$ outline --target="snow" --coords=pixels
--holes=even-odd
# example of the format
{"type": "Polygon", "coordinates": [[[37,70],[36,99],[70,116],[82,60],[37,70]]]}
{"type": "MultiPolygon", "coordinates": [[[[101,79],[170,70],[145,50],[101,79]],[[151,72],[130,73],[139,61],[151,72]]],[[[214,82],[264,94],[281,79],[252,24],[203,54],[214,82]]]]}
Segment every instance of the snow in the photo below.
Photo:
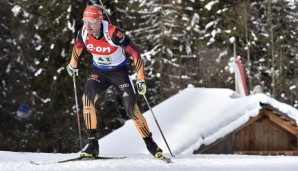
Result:
{"type": "MultiPolygon", "coordinates": [[[[148,154],[142,139],[136,130],[132,121],[127,121],[124,126],[99,140],[100,146],[100,153],[104,156],[128,156],[124,159],[116,160],[73,162],[58,164],[32,165],[29,161],[33,161],[42,163],[77,157],[79,153],[61,154],[13,152],[0,151],[0,171],[22,170],[29,171],[57,170],[61,171],[69,170],[73,171],[84,170],[92,171],[99,170],[127,170],[132,171],[155,170],[159,171],[170,170],[202,170],[206,171],[213,170],[227,170],[231,171],[236,170],[297,170],[298,164],[298,156],[273,156],[241,155],[210,155],[204,154],[192,155],[193,151],[203,145],[207,145],[228,134],[242,125],[252,117],[256,116],[261,108],[260,103],[268,104],[282,112],[287,114],[297,122],[298,118],[298,110],[289,105],[277,101],[264,94],[258,94],[247,96],[241,96],[234,91],[229,89],[203,88],[186,88],[177,94],[152,108],[171,150],[175,155],[171,164],[167,164],[154,158],[148,154]]],[[[153,134],[154,139],[164,151],[165,155],[170,157],[168,150],[161,136],[150,111],[146,111],[144,115],[153,134]]]]}
{"type": "Polygon", "coordinates": [[[14,16],[17,16],[21,11],[21,7],[17,5],[15,5],[12,9],[13,14],[14,12],[14,16]]]}
{"type": "Polygon", "coordinates": [[[211,171],[219,170],[224,171],[256,171],[260,170],[265,171],[293,171],[297,170],[298,164],[298,158],[295,156],[275,156],[231,155],[178,155],[173,159],[173,163],[167,164],[152,158],[147,155],[142,154],[136,155],[128,155],[128,158],[117,160],[95,161],[73,162],[57,164],[34,165],[28,162],[31,160],[38,162],[50,162],[77,156],[79,154],[56,154],[34,153],[1,152],[0,153],[0,171],[96,171],[100,170],[105,171],[183,171],[192,171],[196,170],[211,171]]]}
{"type": "Polygon", "coordinates": [[[216,1],[210,1],[207,5],[206,3],[205,7],[209,12],[212,8],[212,6],[216,4],[217,2],[218,4],[218,0],[214,0],[216,1]]]}

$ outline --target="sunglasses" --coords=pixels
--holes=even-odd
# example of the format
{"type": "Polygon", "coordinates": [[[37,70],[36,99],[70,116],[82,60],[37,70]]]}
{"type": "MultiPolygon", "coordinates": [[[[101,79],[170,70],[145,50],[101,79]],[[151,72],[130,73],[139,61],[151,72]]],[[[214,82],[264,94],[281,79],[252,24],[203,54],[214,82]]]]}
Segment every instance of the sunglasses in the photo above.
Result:
{"type": "Polygon", "coordinates": [[[82,20],[84,24],[85,25],[89,25],[87,24],[91,25],[94,25],[97,21],[98,20],[101,18],[95,18],[97,19],[93,19],[83,20],[85,19],[82,20]]]}

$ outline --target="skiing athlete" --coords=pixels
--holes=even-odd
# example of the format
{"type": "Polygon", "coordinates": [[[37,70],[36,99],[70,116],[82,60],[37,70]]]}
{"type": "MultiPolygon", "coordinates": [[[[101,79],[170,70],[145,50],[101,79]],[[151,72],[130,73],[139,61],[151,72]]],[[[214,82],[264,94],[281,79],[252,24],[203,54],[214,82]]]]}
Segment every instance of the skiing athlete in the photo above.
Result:
{"type": "Polygon", "coordinates": [[[127,65],[128,60],[126,54],[128,54],[132,57],[137,73],[137,80],[136,84],[139,95],[145,95],[147,88],[144,78],[144,72],[143,63],[138,50],[136,46],[125,33],[117,27],[108,23],[109,22],[103,19],[103,10],[97,5],[90,5],[85,8],[82,19],[84,24],[82,28],[78,32],[74,45],[70,61],[66,68],[70,76],[78,76],[78,62],[82,52],[85,47],[92,54],[92,63],[93,69],[84,85],[84,90],[82,99],[83,105],[83,115],[84,121],[87,131],[88,142],[84,148],[80,151],[80,156],[85,157],[95,157],[99,155],[99,147],[97,135],[97,118],[96,114],[95,103],[100,99],[100,95],[104,92],[111,86],[113,86],[121,97],[124,106],[127,114],[134,122],[136,128],[143,139],[149,152],[155,157],[159,158],[163,157],[162,151],[154,141],[150,130],[145,119],[140,110],[136,102],[136,96],[134,88],[129,76],[127,65]]]}

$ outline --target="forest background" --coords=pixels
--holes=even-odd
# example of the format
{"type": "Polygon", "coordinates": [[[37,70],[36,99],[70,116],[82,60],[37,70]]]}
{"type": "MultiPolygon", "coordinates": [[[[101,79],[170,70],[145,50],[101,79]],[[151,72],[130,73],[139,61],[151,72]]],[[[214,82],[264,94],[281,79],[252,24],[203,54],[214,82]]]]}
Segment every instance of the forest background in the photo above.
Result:
{"type": "MultiPolygon", "coordinates": [[[[231,64],[236,58],[240,58],[244,68],[248,87],[250,94],[256,85],[261,85],[267,95],[298,108],[298,41],[298,2],[293,0],[141,0],[111,1],[102,0],[112,23],[125,31],[136,44],[142,54],[145,67],[145,78],[149,88],[147,96],[152,106],[156,105],[190,85],[197,87],[216,88],[235,88],[235,82],[231,64]]],[[[54,0],[50,1],[38,0],[0,0],[0,23],[0,123],[0,150],[19,151],[64,152],[73,152],[79,150],[77,122],[72,78],[68,75],[65,67],[69,61],[72,49],[77,32],[83,25],[81,20],[83,11],[86,6],[86,0],[54,0]],[[18,117],[17,110],[24,105],[29,107],[30,115],[26,117],[18,117]]],[[[99,138],[122,126],[128,118],[122,106],[120,98],[111,87],[106,93],[102,95],[97,105],[99,138]]],[[[77,80],[79,106],[81,110],[81,97],[85,80],[92,68],[90,54],[85,50],[81,58],[77,80]]],[[[144,100],[140,97],[138,101],[143,112],[148,109],[144,100]]],[[[133,62],[129,63],[133,79],[135,72],[133,62]]]]}

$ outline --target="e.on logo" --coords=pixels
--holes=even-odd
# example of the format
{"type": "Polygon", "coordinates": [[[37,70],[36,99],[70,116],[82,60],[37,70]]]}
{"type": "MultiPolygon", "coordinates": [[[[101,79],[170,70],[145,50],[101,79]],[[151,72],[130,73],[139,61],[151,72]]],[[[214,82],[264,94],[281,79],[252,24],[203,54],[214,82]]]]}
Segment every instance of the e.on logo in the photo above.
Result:
{"type": "Polygon", "coordinates": [[[106,52],[110,53],[111,52],[111,48],[109,47],[104,47],[98,46],[94,47],[93,44],[87,44],[86,47],[87,47],[89,51],[94,51],[95,50],[97,52],[104,52],[102,53],[106,52]]]}

